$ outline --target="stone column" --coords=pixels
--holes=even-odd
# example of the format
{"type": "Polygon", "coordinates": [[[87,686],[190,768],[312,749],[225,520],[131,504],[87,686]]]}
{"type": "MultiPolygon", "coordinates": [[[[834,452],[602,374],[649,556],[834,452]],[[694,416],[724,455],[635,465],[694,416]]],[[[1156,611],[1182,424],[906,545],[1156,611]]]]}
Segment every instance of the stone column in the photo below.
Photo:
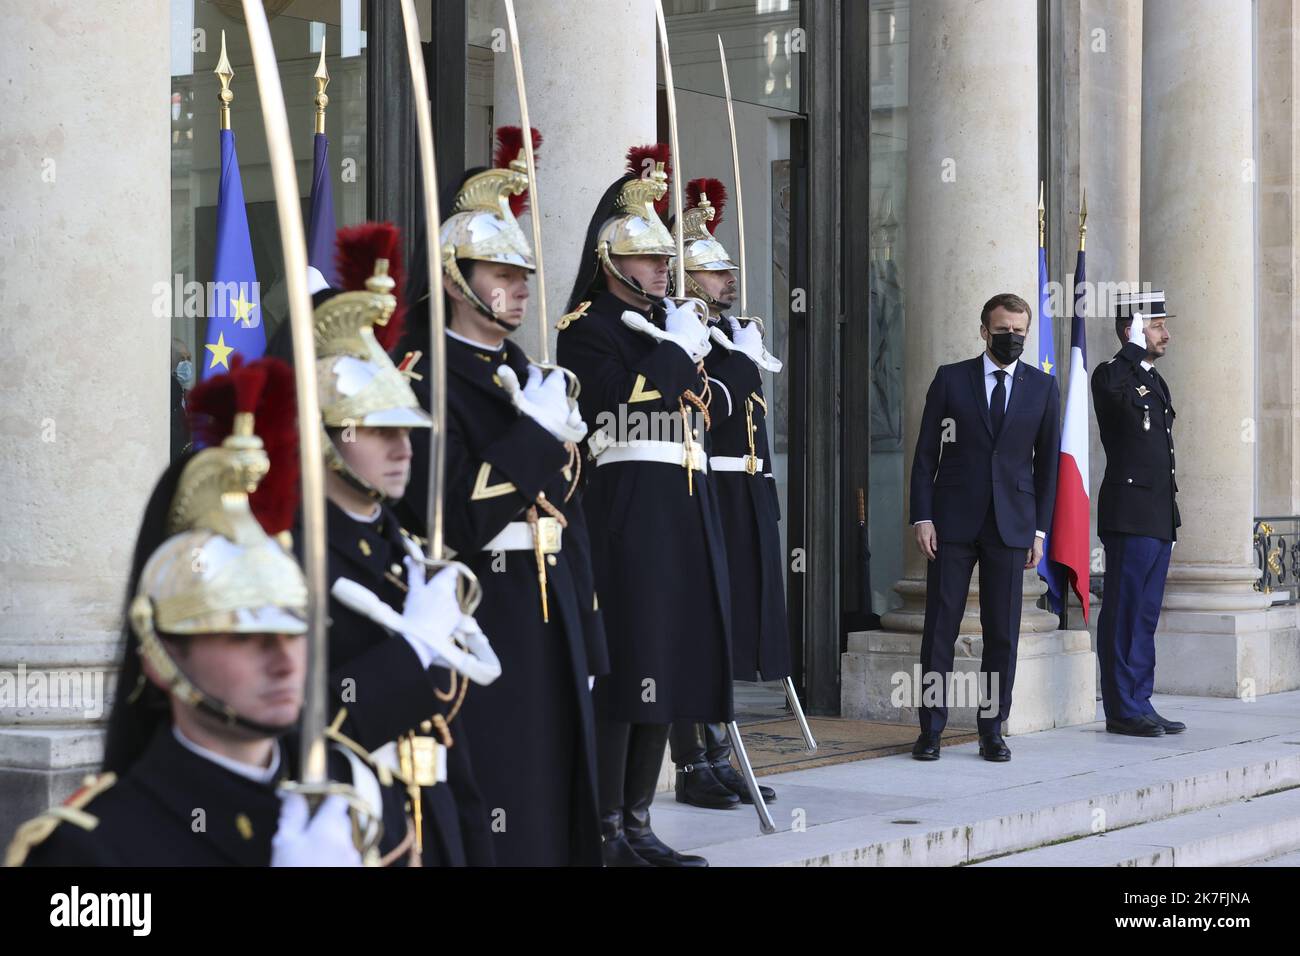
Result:
{"type": "Polygon", "coordinates": [[[1148,0],[1144,7],[1141,273],[1143,282],[1166,291],[1171,313],[1171,346],[1159,369],[1170,385],[1178,414],[1174,434],[1182,526],[1170,569],[1157,641],[1156,691],[1230,696],[1273,689],[1266,596],[1252,589],[1258,574],[1252,555],[1253,498],[1255,478],[1255,358],[1253,81],[1252,12],[1249,0],[1148,0]]]}
{"type": "MultiPolygon", "coordinates": [[[[1038,162],[1037,95],[1037,12],[1032,0],[975,5],[959,0],[936,0],[911,7],[909,62],[907,239],[904,383],[905,489],[926,392],[937,366],[977,356],[984,347],[978,331],[980,308],[990,295],[1012,290],[1036,306],[1038,162]]],[[[1033,607],[1044,587],[1032,572],[1026,574],[1015,707],[1007,728],[1019,732],[1093,719],[1092,661],[1086,634],[1056,631],[1056,616],[1033,607]]],[[[917,666],[924,615],[926,561],[916,549],[910,526],[904,529],[905,577],[894,586],[906,603],[883,617],[886,630],[851,635],[842,670],[842,715],[914,723],[915,709],[892,698],[900,674],[912,681],[917,666]]],[[[975,672],[982,651],[975,578],[957,649],[957,670],[975,672]]],[[[974,726],[974,706],[952,710],[951,726],[974,726]]],[[[1024,348],[1030,359],[1037,354],[1037,321],[1024,348]]]]}
{"type": "MultiPolygon", "coordinates": [[[[554,359],[555,324],[562,314],[573,284],[589,220],[604,190],[624,171],[627,148],[656,140],[656,65],[658,61],[654,5],[650,0],[534,0],[515,5],[531,122],[543,135],[538,171],[550,347],[554,359]]],[[[505,46],[494,59],[494,121],[497,126],[520,124],[511,52],[505,46]]],[[[535,302],[516,339],[533,358],[540,354],[535,302]]],[[[496,23],[505,30],[504,5],[496,3],[496,23]]],[[[520,221],[531,242],[531,220],[527,214],[520,221]]]]}
{"type": "Polygon", "coordinates": [[[165,0],[88,5],[54,0],[38,5],[5,1],[0,50],[10,81],[4,90],[6,194],[0,205],[0,232],[7,248],[0,260],[0,317],[6,346],[0,353],[0,482],[6,493],[0,519],[0,840],[6,843],[16,824],[66,797],[101,758],[102,727],[111,703],[126,581],[142,507],[168,456],[169,303],[155,315],[153,286],[170,278],[169,8],[165,0]]]}

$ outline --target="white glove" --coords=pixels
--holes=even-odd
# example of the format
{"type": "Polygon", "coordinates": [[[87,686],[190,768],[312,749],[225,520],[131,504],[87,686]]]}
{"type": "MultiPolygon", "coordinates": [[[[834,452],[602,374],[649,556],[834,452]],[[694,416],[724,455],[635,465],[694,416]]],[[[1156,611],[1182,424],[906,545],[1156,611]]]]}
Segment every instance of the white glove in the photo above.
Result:
{"type": "Polygon", "coordinates": [[[501,665],[488,639],[474,617],[468,614],[463,614],[454,635],[468,650],[472,654],[480,677],[476,682],[483,684],[489,683],[501,674],[501,665]]]}
{"type": "Polygon", "coordinates": [[[1141,312],[1134,312],[1133,317],[1128,330],[1128,341],[1133,344],[1139,345],[1145,349],[1147,345],[1146,339],[1144,333],[1144,321],[1141,312]]]}
{"type": "Polygon", "coordinates": [[[447,668],[451,665],[444,654],[452,648],[451,636],[458,625],[462,614],[456,595],[457,571],[453,568],[445,568],[426,582],[423,566],[409,555],[404,560],[407,571],[408,590],[403,608],[401,633],[415,651],[425,670],[434,663],[447,668]]]}
{"type": "MultiPolygon", "coordinates": [[[[485,637],[479,642],[470,642],[470,650],[462,650],[452,639],[463,635],[465,618],[455,598],[455,568],[446,568],[428,584],[437,586],[427,597],[418,597],[412,607],[408,591],[407,614],[399,614],[368,589],[347,578],[337,578],[331,588],[331,595],[343,604],[389,630],[404,636],[422,659],[421,648],[434,648],[430,663],[456,670],[475,683],[486,686],[500,676],[500,665],[485,637]],[[420,602],[426,602],[436,615],[436,628],[425,620],[427,612],[421,610],[420,602]],[[439,578],[449,573],[454,577],[439,584],[439,578]]],[[[422,563],[407,556],[408,580],[422,583],[422,563]]],[[[475,623],[471,629],[482,635],[475,623]]]]}
{"type": "Polygon", "coordinates": [[[774,373],[781,372],[784,363],[766,350],[761,329],[756,322],[742,323],[735,317],[728,316],[727,320],[733,334],[729,339],[716,325],[711,330],[711,334],[715,340],[727,348],[745,354],[761,368],[774,373]]]}
{"type": "Polygon", "coordinates": [[[576,406],[571,407],[567,393],[567,384],[562,373],[554,372],[543,379],[542,371],[535,366],[529,366],[527,382],[521,390],[516,373],[507,364],[497,368],[497,374],[516,408],[536,422],[561,442],[580,442],[586,435],[587,429],[576,406]]]}
{"type": "Polygon", "coordinates": [[[327,797],[314,815],[310,817],[306,798],[300,793],[282,793],[278,825],[272,841],[271,867],[358,867],[362,865],[362,858],[353,841],[353,829],[347,801],[337,794],[327,797]]]}
{"type": "Polygon", "coordinates": [[[647,335],[659,342],[669,341],[681,348],[694,363],[700,361],[711,349],[708,326],[700,320],[694,309],[687,305],[679,306],[666,299],[664,304],[668,310],[665,323],[665,329],[661,329],[637,312],[625,311],[622,315],[622,321],[628,327],[647,335]]]}

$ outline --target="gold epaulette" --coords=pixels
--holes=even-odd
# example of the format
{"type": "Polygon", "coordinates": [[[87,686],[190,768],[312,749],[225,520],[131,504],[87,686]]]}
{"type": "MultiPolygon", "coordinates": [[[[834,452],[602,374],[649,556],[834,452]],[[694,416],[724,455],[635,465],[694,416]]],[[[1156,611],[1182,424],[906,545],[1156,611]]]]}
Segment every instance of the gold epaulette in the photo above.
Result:
{"type": "Polygon", "coordinates": [[[83,785],[62,804],[22,824],[17,830],[5,854],[4,865],[9,868],[22,866],[31,850],[45,841],[62,822],[68,822],[87,831],[95,830],[99,822],[98,818],[82,809],[93,800],[114,785],[117,779],[116,774],[110,772],[96,775],[88,775],[83,781],[83,785]]]}

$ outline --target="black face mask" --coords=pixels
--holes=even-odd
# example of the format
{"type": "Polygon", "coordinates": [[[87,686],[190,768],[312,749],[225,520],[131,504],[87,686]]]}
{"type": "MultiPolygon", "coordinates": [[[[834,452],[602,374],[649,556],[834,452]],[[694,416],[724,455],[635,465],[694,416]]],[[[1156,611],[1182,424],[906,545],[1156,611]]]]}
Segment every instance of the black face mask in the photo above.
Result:
{"type": "Polygon", "coordinates": [[[1025,336],[1010,332],[990,333],[990,344],[989,348],[992,355],[999,363],[1005,365],[1019,358],[1023,351],[1025,336]]]}

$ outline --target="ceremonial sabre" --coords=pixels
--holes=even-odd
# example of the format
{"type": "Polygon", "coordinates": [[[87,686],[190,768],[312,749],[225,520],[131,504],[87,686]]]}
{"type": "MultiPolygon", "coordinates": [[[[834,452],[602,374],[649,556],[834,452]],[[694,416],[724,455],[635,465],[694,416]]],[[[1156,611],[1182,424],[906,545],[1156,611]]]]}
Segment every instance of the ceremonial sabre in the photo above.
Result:
{"type": "Polygon", "coordinates": [[[481,586],[472,571],[462,563],[444,560],[443,498],[445,486],[446,352],[442,259],[445,253],[440,242],[441,221],[437,191],[437,177],[428,90],[416,14],[413,0],[400,0],[408,60],[412,81],[427,236],[427,265],[429,276],[430,360],[429,364],[431,425],[429,479],[427,495],[428,536],[425,565],[430,568],[456,567],[461,578],[460,605],[463,613],[472,614],[481,599],[481,586]]]}
{"type": "MultiPolygon", "coordinates": [[[[717,37],[729,126],[734,180],[734,204],[737,216],[739,273],[739,321],[757,323],[761,331],[764,327],[761,317],[749,316],[747,306],[747,274],[744,209],[740,166],[733,101],[729,77],[729,70],[723,40],[720,33],[717,37]]],[[[797,720],[808,751],[816,752],[817,745],[795,690],[792,679],[788,676],[783,681],[783,688],[790,707],[797,720]]]]}
{"type": "Polygon", "coordinates": [[[739,320],[757,322],[762,329],[762,319],[749,316],[747,308],[747,275],[744,209],[741,181],[740,163],[737,140],[733,101],[729,77],[729,70],[722,38],[720,33],[717,37],[729,126],[732,158],[734,186],[734,204],[737,216],[739,273],[739,320]]]}
{"type": "Polygon", "coordinates": [[[327,633],[326,540],[322,434],[317,389],[312,303],[307,284],[308,263],[300,197],[279,70],[266,16],[261,0],[242,0],[264,123],[278,217],[292,335],[301,466],[301,499],[303,534],[303,567],[308,591],[308,668],[301,719],[300,781],[312,788],[327,784],[325,741],[327,702],[327,633]]]}
{"type": "MultiPolygon", "coordinates": [[[[681,297],[685,289],[684,225],[681,183],[682,171],[677,125],[676,106],[668,37],[662,0],[655,0],[656,18],[664,76],[669,122],[670,149],[674,167],[672,182],[674,221],[674,237],[676,245],[676,275],[675,290],[681,297]]],[[[773,833],[776,829],[759,788],[736,722],[733,718],[728,724],[728,732],[750,795],[759,818],[761,831],[766,834],[773,833]]],[[[699,299],[687,299],[697,304],[700,321],[707,323],[708,309],[699,299]]]]}
{"type": "Polygon", "coordinates": [[[540,361],[531,363],[544,370],[555,370],[564,375],[571,407],[575,405],[580,391],[579,380],[575,374],[550,362],[546,294],[541,235],[541,215],[538,194],[536,168],[525,82],[513,0],[504,0],[520,113],[523,145],[527,169],[529,210],[533,243],[533,251],[537,289],[540,361]]]}

